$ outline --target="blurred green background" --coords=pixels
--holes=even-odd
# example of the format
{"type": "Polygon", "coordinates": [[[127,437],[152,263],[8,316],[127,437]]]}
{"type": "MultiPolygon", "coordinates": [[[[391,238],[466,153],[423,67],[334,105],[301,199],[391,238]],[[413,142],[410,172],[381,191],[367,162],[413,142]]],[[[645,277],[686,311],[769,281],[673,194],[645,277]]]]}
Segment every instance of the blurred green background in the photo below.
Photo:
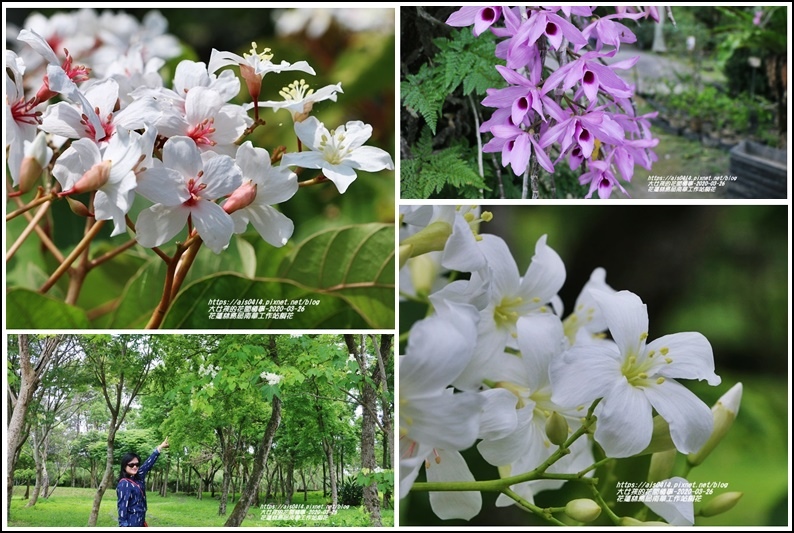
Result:
{"type": "MultiPolygon", "coordinates": [[[[729,488],[716,492],[739,491],[745,494],[733,510],[710,518],[696,518],[696,525],[726,525],[747,526],[786,525],[788,514],[789,366],[788,338],[789,258],[787,206],[625,206],[612,204],[608,206],[483,206],[494,213],[494,221],[481,225],[481,233],[496,233],[506,240],[523,275],[529,263],[537,240],[544,233],[567,267],[567,279],[560,294],[568,314],[594,267],[605,267],[608,282],[614,289],[634,291],[647,305],[651,340],[670,333],[695,330],[704,334],[712,344],[716,370],[723,382],[715,388],[699,382],[682,381],[710,406],[736,382],[742,382],[744,391],[739,414],[729,434],[703,464],[693,469],[688,479],[694,482],[724,482],[729,488]]],[[[400,525],[541,525],[546,523],[514,507],[494,508],[495,494],[485,494],[483,511],[471,521],[439,521],[430,510],[426,494],[418,493],[401,500],[400,525]]],[[[606,492],[607,501],[615,496],[614,481],[645,481],[650,456],[619,461],[617,475],[606,492]]],[[[540,492],[535,501],[542,506],[559,506],[574,498],[588,496],[577,485],[569,483],[563,490],[540,492]]],[[[477,480],[498,478],[497,470],[477,458],[476,449],[466,453],[477,480]]],[[[422,307],[403,303],[400,316],[402,332],[425,311],[422,307]]],[[[644,504],[619,504],[618,515],[635,514],[644,504]]],[[[603,516],[595,523],[610,524],[603,516]]]]}

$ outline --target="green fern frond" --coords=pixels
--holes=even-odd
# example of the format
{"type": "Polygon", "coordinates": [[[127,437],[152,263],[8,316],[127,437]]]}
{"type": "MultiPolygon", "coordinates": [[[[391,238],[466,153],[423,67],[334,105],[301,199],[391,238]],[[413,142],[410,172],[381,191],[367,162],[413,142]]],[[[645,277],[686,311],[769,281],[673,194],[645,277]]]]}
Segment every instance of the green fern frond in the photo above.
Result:
{"type": "Polygon", "coordinates": [[[444,82],[440,71],[432,68],[425,64],[420,69],[417,74],[406,76],[406,81],[400,83],[401,98],[403,105],[409,110],[420,114],[424,119],[434,134],[442,107],[448,93],[444,87],[444,82]]]}
{"type": "Polygon", "coordinates": [[[420,137],[414,149],[414,158],[410,160],[402,160],[401,165],[401,198],[419,198],[426,199],[435,194],[441,194],[444,187],[450,187],[460,198],[479,198],[479,190],[488,188],[481,177],[467,162],[466,152],[470,149],[464,144],[457,144],[445,149],[434,152],[432,148],[432,135],[429,128],[424,128],[420,137]]]}

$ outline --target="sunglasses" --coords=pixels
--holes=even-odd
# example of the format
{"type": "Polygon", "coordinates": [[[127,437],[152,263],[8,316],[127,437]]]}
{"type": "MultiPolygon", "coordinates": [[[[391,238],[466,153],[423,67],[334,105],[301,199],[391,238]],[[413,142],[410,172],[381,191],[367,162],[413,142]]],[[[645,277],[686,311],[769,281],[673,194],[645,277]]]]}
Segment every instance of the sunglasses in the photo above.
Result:
{"type": "Polygon", "coordinates": [[[138,468],[140,463],[128,463],[127,467],[130,468],[138,468]]]}

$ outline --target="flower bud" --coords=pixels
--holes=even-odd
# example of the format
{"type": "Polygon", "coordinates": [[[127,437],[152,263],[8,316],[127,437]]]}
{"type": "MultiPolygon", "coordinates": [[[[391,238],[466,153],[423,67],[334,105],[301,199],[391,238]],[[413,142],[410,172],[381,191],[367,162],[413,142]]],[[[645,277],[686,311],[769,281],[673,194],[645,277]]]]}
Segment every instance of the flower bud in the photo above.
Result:
{"type": "Polygon", "coordinates": [[[651,483],[668,479],[672,476],[673,469],[675,464],[677,453],[677,449],[663,451],[654,453],[651,458],[647,480],[651,483]]]}
{"type": "Polygon", "coordinates": [[[246,64],[240,64],[240,73],[245,82],[250,96],[251,96],[253,102],[258,102],[259,96],[261,91],[262,79],[262,75],[256,73],[252,67],[246,64]]]}
{"type": "Polygon", "coordinates": [[[738,413],[743,389],[741,383],[737,383],[718,400],[712,408],[712,412],[714,423],[712,434],[702,448],[698,451],[687,456],[688,463],[693,466],[700,465],[723,438],[730,428],[738,413]]]}
{"type": "Polygon", "coordinates": [[[723,513],[733,508],[744,494],[741,492],[727,492],[717,496],[708,501],[700,510],[700,515],[704,517],[708,517],[723,513]]]}
{"type": "Polygon", "coordinates": [[[411,258],[413,254],[413,246],[409,244],[400,244],[399,250],[400,268],[402,268],[406,264],[407,260],[411,258]]]}
{"type": "Polygon", "coordinates": [[[84,217],[92,217],[94,216],[85,205],[81,202],[67,196],[66,199],[69,206],[72,212],[79,216],[84,217]]]}
{"type": "Polygon", "coordinates": [[[555,411],[546,419],[545,430],[546,434],[552,443],[559,446],[563,444],[568,437],[568,424],[564,417],[555,411]]]}
{"type": "MultiPolygon", "coordinates": [[[[413,258],[408,265],[412,283],[415,291],[417,295],[424,296],[429,295],[438,276],[440,269],[440,262],[435,258],[429,254],[424,255],[413,258]]],[[[439,254],[432,254],[437,256],[439,254]]]]}
{"type": "Polygon", "coordinates": [[[597,519],[601,512],[601,508],[594,500],[583,498],[573,500],[567,503],[565,510],[566,515],[575,520],[587,523],[597,519]]]}
{"type": "Polygon", "coordinates": [[[223,209],[229,214],[246,207],[252,203],[256,199],[257,193],[257,185],[251,180],[247,180],[235,190],[223,204],[223,209]]]}
{"type": "Polygon", "coordinates": [[[19,193],[25,193],[31,190],[41,175],[42,172],[49,162],[54,152],[47,145],[46,134],[40,131],[32,142],[25,141],[24,157],[20,166],[19,179],[19,193]]]}
{"type": "Polygon", "coordinates": [[[112,167],[112,162],[108,160],[97,163],[87,171],[83,175],[73,186],[71,189],[61,192],[57,195],[60,197],[68,195],[98,190],[108,182],[110,175],[110,171],[112,167]]]}
{"type": "Polygon", "coordinates": [[[412,245],[411,257],[415,257],[431,251],[440,251],[444,249],[447,241],[452,233],[452,226],[444,221],[437,221],[430,224],[418,232],[406,238],[400,243],[401,247],[405,245],[412,245]]]}

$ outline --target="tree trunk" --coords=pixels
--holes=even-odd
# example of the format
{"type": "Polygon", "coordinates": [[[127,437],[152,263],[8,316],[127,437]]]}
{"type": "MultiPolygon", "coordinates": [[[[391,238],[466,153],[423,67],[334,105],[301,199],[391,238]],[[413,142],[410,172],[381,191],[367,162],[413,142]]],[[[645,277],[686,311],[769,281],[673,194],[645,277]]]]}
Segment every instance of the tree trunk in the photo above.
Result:
{"type": "Polygon", "coordinates": [[[35,366],[31,363],[31,358],[28,335],[22,334],[18,336],[19,344],[20,378],[19,391],[14,399],[9,387],[8,389],[13,411],[8,423],[6,440],[7,444],[7,464],[6,468],[7,484],[7,496],[6,507],[9,512],[13,493],[14,470],[21,446],[27,436],[22,433],[28,408],[34,393],[38,387],[42,376],[47,369],[54,354],[64,337],[59,335],[47,338],[44,342],[42,351],[35,366]]]}
{"type": "Polygon", "coordinates": [[[114,442],[117,425],[115,415],[111,421],[108,437],[107,452],[105,470],[100,483],[93,500],[92,509],[89,518],[88,527],[95,527],[98,517],[99,511],[104,494],[108,487],[112,484],[113,478],[114,450],[114,442]]]}
{"type": "MultiPolygon", "coordinates": [[[[361,386],[362,419],[361,450],[362,470],[373,472],[377,466],[375,458],[375,439],[377,404],[377,394],[372,382],[362,379],[361,386]]],[[[377,483],[374,481],[363,487],[363,502],[371,518],[371,525],[375,527],[382,527],[380,505],[377,487],[377,483]]],[[[350,352],[354,354],[363,378],[367,377],[368,371],[365,340],[363,334],[357,347],[353,335],[345,335],[350,352]]],[[[374,374],[378,375],[377,365],[374,374]]],[[[378,344],[373,347],[378,351],[378,344]]]]}
{"type": "Polygon", "coordinates": [[[235,506],[231,514],[223,526],[227,527],[239,527],[245,518],[249,509],[253,502],[261,480],[265,471],[265,467],[271,446],[277,429],[281,420],[281,400],[275,395],[272,404],[272,413],[264,434],[263,438],[255,457],[251,475],[242,494],[240,499],[235,506]]]}
{"type": "Polygon", "coordinates": [[[329,480],[332,502],[332,506],[335,510],[338,506],[338,502],[337,481],[334,468],[333,447],[328,438],[323,438],[323,442],[322,444],[326,455],[326,459],[328,463],[329,480]]]}
{"type": "Polygon", "coordinates": [[[39,436],[37,430],[31,431],[31,443],[33,452],[35,467],[35,482],[33,494],[26,506],[27,508],[35,506],[39,497],[44,479],[43,471],[44,465],[41,459],[41,445],[39,436]]]}

